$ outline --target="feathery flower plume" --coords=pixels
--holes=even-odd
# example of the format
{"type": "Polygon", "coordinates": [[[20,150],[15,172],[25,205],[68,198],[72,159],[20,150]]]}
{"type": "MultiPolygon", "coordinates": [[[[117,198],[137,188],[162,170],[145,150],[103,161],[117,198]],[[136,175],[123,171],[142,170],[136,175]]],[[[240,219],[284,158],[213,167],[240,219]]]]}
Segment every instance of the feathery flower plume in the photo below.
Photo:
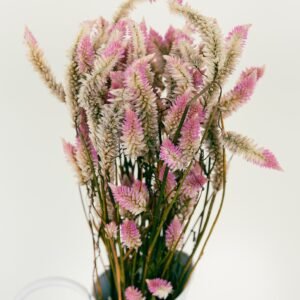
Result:
{"type": "Polygon", "coordinates": [[[147,38],[147,53],[154,53],[155,55],[155,59],[152,63],[152,65],[154,69],[157,73],[162,73],[164,69],[165,63],[164,58],[163,60],[164,45],[164,41],[161,35],[156,31],[152,28],[151,27],[147,38]]]}
{"type": "Polygon", "coordinates": [[[264,72],[264,67],[253,67],[243,71],[235,87],[221,98],[221,105],[222,113],[224,117],[231,115],[231,113],[235,111],[241,106],[249,100],[253,93],[256,85],[259,79],[263,76],[264,72]]]}
{"type": "Polygon", "coordinates": [[[146,44],[144,32],[142,30],[140,25],[133,21],[129,21],[128,24],[129,34],[131,38],[130,49],[129,54],[131,59],[128,61],[134,61],[145,56],[146,56],[146,44]]]}
{"type": "Polygon", "coordinates": [[[184,111],[188,103],[188,102],[191,98],[191,92],[188,90],[181,95],[177,97],[175,102],[174,102],[169,110],[167,115],[165,117],[164,123],[166,131],[171,138],[173,138],[177,129],[184,111]]]}
{"type": "Polygon", "coordinates": [[[160,299],[167,299],[168,296],[172,293],[173,289],[173,287],[171,283],[166,280],[158,278],[154,279],[148,279],[146,280],[148,288],[148,289],[152,295],[159,298],[160,299]]]}
{"type": "Polygon", "coordinates": [[[221,31],[218,25],[215,20],[204,16],[199,13],[187,5],[182,5],[176,1],[169,1],[170,6],[171,10],[180,15],[184,17],[196,28],[202,39],[204,44],[204,58],[207,69],[206,76],[208,82],[212,82],[219,70],[223,67],[224,57],[224,48],[222,36],[221,31]]]}
{"type": "Polygon", "coordinates": [[[78,95],[80,88],[81,84],[80,80],[82,75],[79,73],[79,69],[78,64],[76,59],[77,55],[77,47],[82,35],[81,31],[76,38],[74,44],[70,50],[70,62],[67,69],[66,80],[66,103],[70,111],[71,116],[74,123],[75,124],[76,124],[80,109],[79,108],[79,95],[78,95]]]}
{"type": "Polygon", "coordinates": [[[178,46],[178,43],[184,41],[191,43],[193,42],[193,39],[185,32],[179,29],[176,29],[172,26],[170,26],[167,31],[164,37],[164,47],[170,51],[168,52],[172,52],[172,49],[174,49],[174,46],[178,46]]]}
{"type": "Polygon", "coordinates": [[[217,122],[216,120],[214,125],[208,130],[207,143],[208,148],[212,158],[214,162],[214,168],[212,173],[211,178],[212,185],[215,191],[220,191],[222,188],[224,182],[223,179],[224,170],[223,151],[223,145],[222,140],[220,136],[220,133],[217,122]]]}
{"type": "Polygon", "coordinates": [[[177,247],[181,247],[180,246],[181,241],[178,242],[179,238],[180,239],[182,231],[182,225],[180,221],[176,215],[168,227],[166,231],[166,236],[165,234],[166,240],[166,246],[169,250],[173,250],[177,243],[177,247]]]}
{"type": "MultiPolygon", "coordinates": [[[[105,101],[104,97],[100,95],[105,95],[106,88],[105,84],[106,84],[110,73],[122,57],[124,52],[124,48],[121,42],[113,42],[106,47],[103,51],[102,54],[95,59],[93,69],[90,74],[86,74],[85,78],[82,83],[79,93],[79,103],[85,110],[87,115],[89,128],[90,128],[92,141],[97,151],[105,152],[109,151],[109,148],[101,149],[101,140],[103,143],[103,137],[101,134],[109,127],[110,135],[112,134],[111,130],[113,130],[113,136],[116,136],[118,126],[116,126],[116,120],[118,123],[119,118],[112,120],[112,124],[109,124],[110,120],[115,118],[114,116],[116,105],[111,108],[103,109],[102,105],[105,101]],[[100,112],[102,115],[105,124],[100,124],[100,112]]],[[[110,159],[103,170],[105,172],[110,164],[112,159],[110,159]]],[[[108,156],[115,155],[115,153],[112,153],[108,156]]],[[[108,139],[112,141],[111,135],[108,139]]],[[[106,157],[103,158],[107,161],[106,157]]]]}
{"type": "Polygon", "coordinates": [[[79,42],[77,49],[77,52],[76,59],[80,73],[87,73],[91,68],[93,64],[95,56],[95,52],[90,38],[88,35],[84,35],[79,42]]]}
{"type": "Polygon", "coordinates": [[[103,176],[109,176],[110,180],[114,179],[115,172],[114,163],[118,155],[119,145],[120,140],[121,122],[121,116],[123,115],[123,111],[122,100],[115,98],[113,103],[103,105],[101,113],[102,113],[102,118],[97,122],[100,122],[95,129],[93,142],[101,160],[100,161],[101,171],[103,176]]]}
{"type": "Polygon", "coordinates": [[[122,208],[130,212],[135,215],[137,215],[145,211],[149,196],[145,184],[136,179],[132,186],[133,187],[123,186],[116,186],[110,182],[109,185],[111,189],[115,200],[120,206],[122,208]]]}
{"type": "Polygon", "coordinates": [[[178,57],[165,55],[163,56],[166,61],[165,71],[168,83],[168,87],[169,93],[168,97],[172,99],[174,93],[175,96],[181,95],[188,89],[193,89],[193,78],[189,70],[189,65],[178,57]],[[175,87],[173,90],[173,85],[175,85],[175,87]]]}
{"type": "Polygon", "coordinates": [[[199,112],[188,117],[185,121],[181,130],[181,136],[179,140],[179,149],[181,150],[183,159],[186,164],[189,164],[190,162],[193,158],[199,148],[200,144],[200,116],[201,118],[200,112],[199,112]]]}
{"type": "Polygon", "coordinates": [[[133,286],[129,286],[131,287],[127,287],[125,291],[125,296],[126,300],[145,300],[145,297],[143,297],[142,292],[137,288],[133,286]]]}
{"type": "Polygon", "coordinates": [[[122,71],[112,71],[111,73],[110,71],[111,88],[112,89],[119,89],[124,88],[124,72],[122,71]]]}
{"type": "Polygon", "coordinates": [[[130,249],[136,249],[138,248],[142,245],[140,233],[137,227],[135,222],[131,220],[127,219],[121,224],[121,238],[123,246],[126,247],[130,249]]]}
{"type": "Polygon", "coordinates": [[[76,159],[76,147],[69,143],[64,140],[63,141],[63,146],[64,152],[68,161],[72,167],[80,183],[80,184],[84,184],[84,179],[82,175],[76,159]]]}
{"type": "Polygon", "coordinates": [[[117,238],[118,228],[118,227],[114,221],[111,222],[105,225],[105,231],[109,239],[115,239],[117,238]]]}
{"type": "Polygon", "coordinates": [[[186,194],[189,198],[193,198],[197,197],[198,194],[201,189],[205,184],[207,182],[207,178],[204,175],[200,165],[197,161],[195,163],[189,174],[187,176],[182,186],[182,194],[186,194]]]}
{"type": "Polygon", "coordinates": [[[89,34],[91,41],[96,52],[108,39],[108,30],[109,22],[102,17],[100,17],[94,22],[89,34]]]}
{"type": "Polygon", "coordinates": [[[160,157],[168,166],[172,171],[181,170],[183,169],[182,156],[183,155],[179,147],[174,145],[171,140],[167,138],[163,142],[161,146],[160,153],[160,157]]]}
{"type": "Polygon", "coordinates": [[[136,5],[137,4],[143,0],[126,0],[125,2],[121,4],[114,16],[113,21],[115,23],[122,19],[127,17],[132,10],[134,10],[134,9],[136,5]]]}
{"type": "Polygon", "coordinates": [[[39,47],[37,41],[29,29],[25,26],[24,38],[27,45],[29,49],[29,58],[34,68],[38,72],[45,83],[54,95],[58,97],[59,101],[65,102],[65,92],[63,87],[61,83],[57,83],[55,78],[50,68],[46,62],[44,58],[43,51],[39,47]]]}
{"type": "Polygon", "coordinates": [[[263,148],[257,147],[253,141],[248,138],[236,133],[232,132],[227,132],[222,135],[224,145],[227,149],[236,154],[240,155],[249,161],[260,166],[277,170],[282,170],[282,169],[277,160],[275,156],[268,150],[263,148]]]}
{"type": "Polygon", "coordinates": [[[78,165],[81,170],[81,173],[84,179],[84,182],[87,182],[93,178],[93,168],[95,168],[91,165],[90,156],[89,150],[86,145],[85,141],[83,141],[81,137],[77,137],[76,142],[76,152],[75,154],[78,165]]]}
{"type": "Polygon", "coordinates": [[[238,62],[241,55],[248,36],[248,32],[251,25],[247,24],[248,25],[240,25],[235,27],[228,35],[226,39],[225,46],[225,58],[224,65],[219,74],[218,79],[220,83],[224,83],[228,76],[232,74],[238,62]]]}
{"type": "Polygon", "coordinates": [[[138,117],[136,113],[132,110],[131,109],[127,109],[125,113],[125,116],[122,128],[122,134],[121,139],[123,142],[125,150],[125,154],[134,159],[135,159],[145,153],[146,145],[144,141],[144,134],[141,122],[138,117]]]}
{"type": "Polygon", "coordinates": [[[149,55],[145,57],[135,61],[132,65],[127,68],[125,75],[125,84],[128,90],[132,96],[132,100],[139,118],[141,121],[144,132],[145,142],[151,154],[155,151],[157,146],[158,132],[158,116],[156,98],[150,80],[153,74],[150,70],[149,62],[153,59],[153,55],[149,55]]]}

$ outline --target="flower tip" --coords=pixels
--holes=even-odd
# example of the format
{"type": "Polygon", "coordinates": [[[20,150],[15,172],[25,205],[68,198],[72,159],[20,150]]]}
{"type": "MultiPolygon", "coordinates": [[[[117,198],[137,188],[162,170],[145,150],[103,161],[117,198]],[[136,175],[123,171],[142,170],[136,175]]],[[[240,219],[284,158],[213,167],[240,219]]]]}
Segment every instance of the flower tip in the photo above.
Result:
{"type": "Polygon", "coordinates": [[[267,168],[273,169],[279,171],[283,171],[283,169],[280,165],[277,159],[274,154],[270,151],[268,150],[264,150],[263,153],[264,159],[265,157],[265,162],[263,166],[267,168]]]}
{"type": "Polygon", "coordinates": [[[264,75],[266,67],[265,65],[262,66],[257,68],[257,79],[259,79],[264,75]]]}
{"type": "Polygon", "coordinates": [[[37,41],[32,33],[27,26],[25,26],[24,33],[24,38],[26,42],[29,45],[27,46],[34,47],[37,43],[37,41]]]}

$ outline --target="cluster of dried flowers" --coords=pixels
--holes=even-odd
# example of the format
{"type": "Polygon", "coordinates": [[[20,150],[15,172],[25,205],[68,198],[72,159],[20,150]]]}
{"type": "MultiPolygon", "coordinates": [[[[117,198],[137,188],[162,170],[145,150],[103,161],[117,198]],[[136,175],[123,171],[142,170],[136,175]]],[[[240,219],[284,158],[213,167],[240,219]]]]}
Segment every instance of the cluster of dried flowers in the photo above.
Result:
{"type": "Polygon", "coordinates": [[[71,62],[68,69],[65,87],[57,82],[44,59],[42,51],[30,31],[26,29],[25,36],[31,61],[50,89],[69,108],[76,132],[76,144],[64,143],[64,150],[77,175],[80,184],[87,189],[87,217],[92,233],[95,251],[95,288],[98,299],[103,299],[102,288],[98,279],[98,263],[105,248],[110,267],[106,271],[112,287],[112,299],[140,300],[153,298],[174,299],[180,294],[201,257],[207,242],[220,214],[224,199],[226,176],[226,162],[225,149],[237,154],[254,163],[267,168],[280,169],[278,162],[270,151],[257,146],[247,138],[224,129],[224,119],[248,101],[265,69],[253,66],[242,73],[235,87],[223,95],[222,87],[228,77],[235,69],[247,38],[249,25],[236,26],[224,39],[216,20],[204,16],[180,1],[169,1],[171,10],[186,19],[186,26],[182,29],[169,28],[164,37],[144,23],[138,23],[128,18],[128,14],[139,0],[128,0],[120,8],[112,22],[101,18],[83,23],[79,34],[71,51],[71,62]],[[193,236],[193,247],[186,260],[182,261],[182,254],[191,236],[193,236]],[[201,36],[201,42],[197,42],[197,35],[201,36]]]}

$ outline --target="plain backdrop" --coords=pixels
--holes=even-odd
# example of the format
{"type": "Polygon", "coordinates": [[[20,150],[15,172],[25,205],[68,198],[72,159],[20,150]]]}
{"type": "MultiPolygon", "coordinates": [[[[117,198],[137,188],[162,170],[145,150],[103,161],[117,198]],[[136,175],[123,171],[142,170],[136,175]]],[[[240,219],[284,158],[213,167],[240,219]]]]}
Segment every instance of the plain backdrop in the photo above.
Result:
{"type": "MultiPolygon", "coordinates": [[[[23,37],[23,25],[27,24],[36,36],[58,79],[63,81],[67,62],[67,53],[83,20],[95,18],[101,15],[109,19],[121,1],[87,0],[0,0],[0,220],[0,299],[9,300],[25,285],[39,278],[50,276],[63,276],[76,280],[87,287],[91,287],[92,257],[92,244],[89,231],[83,213],[74,176],[65,159],[61,144],[61,138],[72,140],[74,134],[67,110],[48,91],[27,61],[23,37]]],[[[284,169],[282,173],[261,169],[235,157],[230,169],[227,197],[223,214],[195,275],[188,298],[192,300],[300,300],[300,236],[299,157],[299,114],[300,26],[299,15],[300,5],[298,0],[273,1],[265,0],[246,1],[242,0],[189,0],[190,4],[205,14],[217,18],[225,34],[238,24],[253,24],[243,58],[233,80],[245,66],[266,65],[266,74],[248,105],[242,108],[226,122],[226,127],[247,135],[274,151],[284,169]]],[[[136,10],[133,16],[139,21],[144,15],[147,22],[163,33],[170,23],[178,27],[183,24],[181,19],[169,14],[164,0],[158,0],[154,5],[146,4],[136,10]]]]}

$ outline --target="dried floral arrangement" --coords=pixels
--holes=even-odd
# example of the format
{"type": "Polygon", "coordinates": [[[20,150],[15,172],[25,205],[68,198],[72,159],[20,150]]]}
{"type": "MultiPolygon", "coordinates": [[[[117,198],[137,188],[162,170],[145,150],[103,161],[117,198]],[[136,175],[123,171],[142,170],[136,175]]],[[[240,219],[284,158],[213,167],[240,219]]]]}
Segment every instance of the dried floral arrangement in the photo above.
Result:
{"type": "Polygon", "coordinates": [[[187,23],[183,29],[176,29],[171,26],[164,36],[147,26],[145,22],[137,23],[128,17],[129,13],[140,0],[127,0],[120,8],[111,22],[101,18],[83,23],[71,51],[65,86],[56,81],[34,36],[26,28],[25,37],[31,62],[49,88],[69,108],[76,133],[76,141],[74,145],[67,142],[63,144],[66,155],[87,195],[86,214],[93,238],[95,258],[94,263],[94,286],[97,299],[104,299],[103,288],[99,279],[99,265],[102,261],[110,285],[112,299],[140,300],[145,299],[176,299],[185,287],[203,254],[208,241],[220,215],[223,206],[226,182],[226,150],[242,156],[247,160],[262,167],[281,170],[277,160],[269,150],[259,147],[249,139],[237,133],[224,130],[224,120],[249,100],[259,79],[263,76],[264,67],[252,67],[243,71],[234,88],[223,95],[222,86],[235,69],[247,38],[249,25],[237,26],[224,38],[216,21],[201,14],[181,1],[168,1],[171,11],[185,18],[187,23]],[[190,253],[186,251],[189,240],[192,246],[190,253]],[[108,267],[104,261],[103,254],[107,255],[108,267]]]}

